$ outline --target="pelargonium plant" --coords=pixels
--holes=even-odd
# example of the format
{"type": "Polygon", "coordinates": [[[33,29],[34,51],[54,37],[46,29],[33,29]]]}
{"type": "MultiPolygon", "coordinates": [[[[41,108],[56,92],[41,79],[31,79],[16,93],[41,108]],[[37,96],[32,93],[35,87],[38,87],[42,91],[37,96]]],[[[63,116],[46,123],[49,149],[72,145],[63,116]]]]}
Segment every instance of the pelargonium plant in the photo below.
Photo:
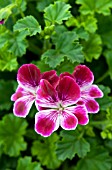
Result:
{"type": "Polygon", "coordinates": [[[15,116],[22,117],[26,117],[28,114],[34,102],[36,107],[38,111],[35,116],[35,131],[39,134],[45,137],[49,136],[61,126],[64,130],[75,130],[78,124],[85,125],[89,122],[89,118],[88,113],[97,113],[99,110],[99,106],[95,99],[95,98],[99,98],[103,97],[103,93],[98,86],[93,84],[94,76],[92,72],[88,67],[84,65],[80,65],[76,66],[72,74],[66,72],[62,73],[58,76],[55,70],[52,70],[47,72],[41,73],[39,69],[33,64],[25,64],[20,67],[18,71],[17,78],[18,86],[16,92],[11,96],[11,100],[15,102],[13,110],[15,116]]]}
{"type": "Polygon", "coordinates": [[[112,0],[0,0],[0,170],[58,170],[112,170],[112,0]]]}

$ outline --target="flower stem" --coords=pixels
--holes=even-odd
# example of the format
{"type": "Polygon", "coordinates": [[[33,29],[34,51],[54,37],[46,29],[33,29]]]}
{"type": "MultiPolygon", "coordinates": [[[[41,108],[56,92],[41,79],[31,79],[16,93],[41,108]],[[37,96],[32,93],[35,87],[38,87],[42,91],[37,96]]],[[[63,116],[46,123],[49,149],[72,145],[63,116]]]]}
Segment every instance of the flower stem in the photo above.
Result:
{"type": "Polygon", "coordinates": [[[37,46],[31,42],[29,40],[29,47],[28,47],[30,51],[31,51],[37,55],[41,55],[42,53],[41,49],[37,46]]]}
{"type": "Polygon", "coordinates": [[[21,13],[22,18],[26,17],[25,16],[23,12],[19,6],[20,15],[21,13]]]}
{"type": "Polygon", "coordinates": [[[107,71],[99,78],[95,81],[95,83],[99,83],[105,79],[109,74],[109,70],[107,71]]]}
{"type": "Polygon", "coordinates": [[[48,51],[46,50],[51,48],[51,45],[49,39],[44,39],[43,52],[48,51]]]}
{"type": "Polygon", "coordinates": [[[20,4],[17,3],[17,6],[19,10],[21,17],[24,18],[25,16],[25,15],[21,9],[20,4]]]}
{"type": "Polygon", "coordinates": [[[95,125],[100,125],[103,124],[101,125],[108,124],[110,123],[110,120],[105,120],[101,121],[91,121],[90,124],[94,126],[95,125]]]}

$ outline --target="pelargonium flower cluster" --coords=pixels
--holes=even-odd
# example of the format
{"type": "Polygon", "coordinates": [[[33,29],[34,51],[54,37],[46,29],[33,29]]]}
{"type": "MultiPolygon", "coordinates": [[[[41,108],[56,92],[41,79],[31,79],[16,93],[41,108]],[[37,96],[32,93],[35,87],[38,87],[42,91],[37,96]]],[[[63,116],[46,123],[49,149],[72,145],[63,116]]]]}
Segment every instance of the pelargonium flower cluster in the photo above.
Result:
{"type": "Polygon", "coordinates": [[[88,113],[97,113],[99,110],[99,104],[94,99],[97,98],[103,97],[103,93],[98,87],[97,85],[93,85],[94,77],[93,73],[91,71],[88,67],[84,65],[80,65],[76,66],[72,74],[68,73],[69,72],[61,73],[58,77],[55,70],[53,70],[42,73],[40,71],[34,64],[25,64],[20,67],[18,71],[17,78],[18,86],[16,92],[11,96],[11,100],[14,101],[14,105],[13,110],[15,116],[22,117],[26,117],[28,114],[34,102],[38,111],[35,116],[35,131],[39,134],[45,137],[49,136],[61,126],[64,130],[74,130],[78,124],[85,125],[89,122],[89,118],[88,113]]]}

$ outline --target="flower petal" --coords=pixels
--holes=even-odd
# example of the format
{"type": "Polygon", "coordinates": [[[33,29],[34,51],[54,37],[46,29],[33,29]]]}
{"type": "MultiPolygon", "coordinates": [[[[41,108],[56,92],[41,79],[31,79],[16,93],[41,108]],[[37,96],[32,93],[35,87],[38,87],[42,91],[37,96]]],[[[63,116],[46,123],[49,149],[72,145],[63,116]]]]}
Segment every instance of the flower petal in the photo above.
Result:
{"type": "Polygon", "coordinates": [[[92,85],[89,89],[89,96],[95,98],[99,98],[103,97],[103,93],[99,88],[97,85],[92,85]]]}
{"type": "Polygon", "coordinates": [[[94,76],[90,69],[86,66],[84,65],[80,65],[76,66],[74,71],[73,74],[74,78],[75,78],[77,83],[81,88],[92,84],[94,80],[94,76]]]}
{"type": "Polygon", "coordinates": [[[14,104],[14,106],[13,111],[15,116],[22,117],[26,117],[28,114],[31,108],[33,103],[34,103],[35,97],[30,95],[24,97],[22,97],[17,100],[16,101],[14,104]]]}
{"type": "Polygon", "coordinates": [[[86,99],[85,105],[87,109],[88,112],[91,113],[97,113],[99,110],[99,104],[93,99],[88,99],[87,101],[86,99]]]}
{"type": "Polygon", "coordinates": [[[57,93],[53,86],[47,81],[47,80],[43,79],[40,81],[40,85],[38,89],[37,88],[37,92],[36,105],[38,109],[38,105],[42,107],[49,108],[57,108],[56,101],[57,103],[57,93]]]}
{"type": "Polygon", "coordinates": [[[78,85],[77,84],[74,79],[68,76],[66,76],[62,78],[59,82],[58,89],[57,87],[58,95],[60,100],[64,102],[62,102],[63,104],[63,106],[67,106],[75,104],[80,97],[80,89],[78,85]]]}
{"type": "Polygon", "coordinates": [[[68,130],[73,130],[77,127],[78,121],[77,117],[74,115],[70,113],[72,112],[69,112],[69,111],[65,109],[64,112],[63,110],[61,115],[60,113],[60,124],[63,129],[68,130]]]}
{"type": "Polygon", "coordinates": [[[20,98],[24,96],[23,91],[24,89],[22,87],[18,87],[16,91],[11,97],[11,101],[15,101],[20,98]]]}
{"type": "Polygon", "coordinates": [[[63,72],[65,73],[61,73],[59,77],[61,78],[59,79],[61,79],[66,76],[68,76],[74,79],[74,76],[71,74],[67,72],[63,72]]]}
{"type": "Polygon", "coordinates": [[[74,107],[68,107],[68,110],[72,112],[77,118],[78,120],[78,124],[82,125],[86,125],[89,121],[89,119],[86,107],[84,106],[76,106],[74,107]]]}
{"type": "Polygon", "coordinates": [[[85,102],[81,97],[76,104],[79,105],[84,105],[85,103],[85,102]]]}
{"type": "Polygon", "coordinates": [[[39,134],[45,137],[48,137],[49,136],[55,131],[59,128],[59,122],[58,115],[58,111],[51,109],[47,110],[43,110],[39,112],[35,115],[35,131],[39,134]]]}
{"type": "Polygon", "coordinates": [[[23,87],[18,86],[17,90],[16,91],[11,97],[11,101],[15,101],[20,98],[26,96],[30,95],[33,96],[35,95],[31,92],[30,91],[30,90],[22,88],[23,87]]]}
{"type": "Polygon", "coordinates": [[[45,110],[49,108],[42,107],[36,104],[38,103],[35,102],[36,107],[38,111],[45,110]]]}
{"type": "Polygon", "coordinates": [[[42,79],[45,79],[49,81],[52,86],[56,88],[56,86],[57,86],[59,81],[59,77],[57,75],[55,70],[51,70],[51,71],[44,72],[42,75],[42,79]]]}
{"type": "Polygon", "coordinates": [[[41,75],[40,70],[33,64],[25,64],[21,66],[18,71],[17,78],[18,83],[24,88],[26,87],[27,88],[32,88],[30,87],[34,88],[37,87],[40,81],[41,75]]]}

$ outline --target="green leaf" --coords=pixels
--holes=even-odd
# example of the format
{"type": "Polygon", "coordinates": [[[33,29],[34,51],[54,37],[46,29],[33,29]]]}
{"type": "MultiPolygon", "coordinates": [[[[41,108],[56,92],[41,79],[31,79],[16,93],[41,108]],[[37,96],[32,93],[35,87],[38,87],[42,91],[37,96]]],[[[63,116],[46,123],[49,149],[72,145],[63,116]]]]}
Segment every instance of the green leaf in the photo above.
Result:
{"type": "Polygon", "coordinates": [[[45,62],[47,65],[48,63],[50,67],[53,68],[57,67],[60,63],[64,61],[64,56],[56,51],[57,50],[49,49],[51,50],[47,50],[42,56],[42,60],[45,60],[45,62]]]}
{"type": "Polygon", "coordinates": [[[3,59],[2,60],[0,55],[0,70],[2,71],[6,70],[11,71],[16,70],[18,65],[17,60],[17,58],[13,57],[13,55],[9,53],[4,53],[6,54],[2,55],[3,56],[1,57],[5,59],[3,59]],[[4,56],[8,56],[5,58],[4,57],[4,56]]]}
{"type": "Polygon", "coordinates": [[[16,33],[12,35],[12,37],[9,42],[8,47],[9,47],[8,51],[13,53],[16,57],[19,57],[24,56],[22,55],[26,53],[26,49],[28,46],[28,44],[25,38],[25,33],[27,32],[22,31],[24,32],[17,33],[16,31],[16,33]]]}
{"type": "Polygon", "coordinates": [[[17,7],[15,9],[14,7],[13,13],[16,15],[21,14],[21,10],[23,13],[25,11],[27,7],[27,3],[26,0],[16,0],[17,7]]]}
{"type": "Polygon", "coordinates": [[[46,138],[42,138],[42,142],[38,140],[37,142],[37,140],[33,142],[32,150],[30,151],[32,151],[32,155],[35,156],[37,156],[37,158],[41,163],[42,165],[47,166],[48,169],[54,169],[59,167],[60,163],[60,162],[57,158],[55,152],[56,146],[55,144],[58,139],[58,137],[55,133],[50,136],[51,137],[46,138]]]}
{"type": "Polygon", "coordinates": [[[44,15],[45,21],[46,19],[46,24],[49,25],[50,23],[55,24],[55,23],[60,24],[62,24],[62,21],[65,20],[66,20],[71,17],[70,11],[68,10],[72,7],[70,5],[65,3],[66,2],[56,1],[58,2],[54,2],[54,4],[50,4],[49,6],[45,8],[44,13],[45,11],[44,15]]]}
{"type": "Polygon", "coordinates": [[[0,8],[2,8],[6,7],[7,10],[11,5],[15,5],[11,12],[12,14],[16,15],[20,14],[20,11],[25,11],[26,9],[26,4],[27,6],[26,0],[3,0],[5,1],[0,1],[0,8]]]}
{"type": "Polygon", "coordinates": [[[75,42],[73,41],[78,40],[78,37],[76,33],[74,32],[66,32],[62,34],[58,37],[57,42],[55,42],[56,44],[56,49],[61,51],[61,53],[65,55],[71,62],[75,62],[75,61],[79,62],[83,62],[83,56],[81,52],[82,48],[78,43],[79,42],[75,42]]]}
{"type": "Polygon", "coordinates": [[[62,62],[56,69],[59,76],[62,72],[68,72],[72,74],[74,69],[77,64],[78,66],[78,63],[77,62],[73,63],[72,63],[65,58],[64,62],[62,62]]]}
{"type": "Polygon", "coordinates": [[[112,140],[105,140],[105,143],[104,143],[106,147],[107,149],[108,147],[109,152],[111,150],[112,152],[112,140]]]}
{"type": "Polygon", "coordinates": [[[10,0],[6,0],[8,1],[5,0],[3,1],[1,1],[0,4],[0,8],[3,8],[11,4],[10,0]]]}
{"type": "Polygon", "coordinates": [[[27,34],[27,32],[25,31],[23,31],[19,33],[18,32],[12,33],[9,31],[7,31],[1,34],[0,47],[1,48],[2,48],[1,50],[8,53],[8,52],[13,54],[11,55],[13,56],[20,57],[24,54],[26,53],[26,49],[28,46],[28,44],[25,38],[27,34]]]}
{"type": "Polygon", "coordinates": [[[76,33],[80,39],[83,39],[87,41],[89,38],[89,33],[86,31],[85,31],[83,27],[79,27],[81,28],[77,28],[75,29],[76,33]]]}
{"type": "Polygon", "coordinates": [[[59,32],[63,32],[63,33],[68,31],[69,30],[65,27],[67,26],[61,25],[56,25],[55,28],[55,32],[53,37],[52,35],[53,39],[59,37],[57,36],[61,33],[59,32]]]}
{"type": "Polygon", "coordinates": [[[104,95],[104,97],[100,99],[97,99],[98,102],[100,106],[100,109],[106,111],[108,108],[112,106],[112,97],[108,94],[110,94],[111,90],[110,88],[102,85],[99,85],[99,88],[103,91],[104,95]]]}
{"type": "Polygon", "coordinates": [[[86,31],[90,33],[94,33],[97,29],[97,19],[92,15],[83,15],[79,16],[77,18],[73,17],[71,17],[66,23],[66,24],[68,27],[73,26],[78,27],[76,28],[80,28],[83,27],[86,31]]]}
{"type": "Polygon", "coordinates": [[[109,37],[112,37],[112,15],[108,16],[97,15],[99,16],[97,16],[98,24],[98,35],[99,33],[102,39],[103,44],[105,47],[105,44],[108,48],[112,49],[112,39],[109,37]]]}
{"type": "MultiPolygon", "coordinates": [[[[102,139],[108,139],[112,140],[112,104],[109,108],[108,107],[106,111],[107,115],[106,113],[106,119],[102,125],[102,130],[100,134],[101,134],[102,139]]],[[[108,145],[107,147],[109,147],[108,145]]]]}
{"type": "Polygon", "coordinates": [[[107,63],[109,68],[109,73],[111,80],[112,78],[112,50],[106,50],[104,53],[106,60],[107,63]]]}
{"type": "MultiPolygon", "coordinates": [[[[8,44],[8,40],[11,38],[10,32],[7,30],[1,30],[1,34],[0,43],[0,49],[7,45],[8,44]]],[[[5,50],[6,50],[6,49],[5,48],[5,50]]]]}
{"type": "Polygon", "coordinates": [[[76,167],[74,167],[74,170],[86,170],[90,168],[92,170],[110,170],[111,168],[111,160],[109,156],[109,153],[104,148],[99,146],[100,147],[94,148],[93,149],[92,147],[91,152],[88,153],[85,157],[78,161],[78,163],[76,167]]]}
{"type": "Polygon", "coordinates": [[[46,7],[55,1],[53,0],[41,0],[38,2],[37,3],[36,9],[41,12],[43,12],[43,11],[45,8],[46,7]]]}
{"type": "Polygon", "coordinates": [[[12,54],[6,51],[5,52],[2,50],[0,50],[0,70],[3,71],[7,70],[10,71],[16,70],[18,65],[17,60],[17,58],[12,54]]]}
{"type": "Polygon", "coordinates": [[[76,32],[66,32],[64,33],[59,36],[58,35],[57,42],[55,42],[56,46],[56,50],[59,51],[60,51],[61,55],[62,53],[64,57],[65,55],[69,61],[70,60],[72,63],[77,62],[83,62],[82,46],[78,44],[80,43],[74,41],[78,39],[77,33],[76,35],[76,32]]]}
{"type": "Polygon", "coordinates": [[[40,165],[40,163],[36,162],[32,162],[32,158],[28,156],[23,157],[25,158],[19,158],[16,170],[42,170],[42,169],[40,165]]]}
{"type": "Polygon", "coordinates": [[[20,118],[15,117],[13,114],[8,114],[7,116],[6,114],[0,122],[0,144],[3,144],[3,147],[4,153],[10,156],[14,156],[15,157],[19,155],[21,150],[22,151],[25,150],[27,145],[25,141],[24,140],[23,136],[25,133],[25,129],[26,131],[27,124],[26,120],[24,120],[20,118]]]}
{"type": "Polygon", "coordinates": [[[100,56],[102,51],[102,47],[101,46],[102,42],[100,36],[97,34],[90,34],[89,39],[83,43],[83,45],[84,49],[83,49],[86,60],[86,61],[91,62],[93,58],[96,59],[98,59],[100,56]]]}
{"type": "MultiPolygon", "coordinates": [[[[54,3],[55,0],[39,0],[39,2],[37,2],[37,4],[36,8],[39,12],[43,12],[45,8],[45,7],[49,6],[49,5],[54,3]]],[[[67,2],[69,0],[57,0],[60,1],[67,2]]]]}
{"type": "Polygon", "coordinates": [[[72,159],[75,155],[76,154],[80,157],[84,157],[87,153],[88,152],[90,151],[90,144],[82,137],[80,137],[80,133],[79,133],[76,131],[62,131],[61,133],[62,139],[59,143],[58,141],[57,148],[56,152],[57,154],[57,155],[60,160],[65,160],[67,158],[72,159]]]}
{"type": "Polygon", "coordinates": [[[7,20],[10,15],[12,14],[12,9],[17,5],[15,4],[11,4],[1,9],[0,10],[0,20],[5,19],[3,20],[7,20]]]}
{"type": "Polygon", "coordinates": [[[94,14],[95,12],[101,14],[106,15],[110,15],[111,11],[110,8],[112,8],[112,1],[110,0],[105,0],[107,1],[103,0],[96,0],[98,1],[93,0],[89,1],[91,0],[76,0],[77,5],[78,4],[81,4],[81,7],[79,8],[81,13],[85,15],[90,14],[94,14]]]}
{"type": "MultiPolygon", "coordinates": [[[[5,32],[6,32],[6,28],[3,24],[0,28],[0,35],[5,32]]],[[[0,39],[1,41],[1,37],[0,39]]]]}
{"type": "Polygon", "coordinates": [[[32,36],[37,34],[38,33],[42,32],[41,31],[41,27],[36,19],[32,16],[27,16],[23,18],[18,20],[14,26],[14,31],[19,31],[20,32],[26,30],[28,31],[28,35],[32,36]]]}
{"type": "Polygon", "coordinates": [[[60,63],[64,61],[64,57],[67,57],[68,61],[69,59],[71,63],[78,62],[78,63],[83,62],[83,60],[82,47],[79,43],[74,40],[77,40],[78,39],[78,35],[77,37],[76,32],[71,32],[67,31],[69,32],[64,32],[64,33],[60,35],[58,33],[58,35],[56,34],[53,38],[52,36],[53,42],[55,45],[56,49],[51,49],[47,51],[42,55],[42,59],[44,59],[46,64],[50,64],[48,65],[53,68],[57,67],[60,63]]]}
{"type": "Polygon", "coordinates": [[[22,0],[16,0],[16,3],[20,6],[22,2],[22,0]]]}
{"type": "Polygon", "coordinates": [[[91,32],[89,33],[94,33],[97,29],[97,19],[92,15],[87,15],[85,16],[81,16],[79,20],[79,22],[81,22],[81,24],[80,25],[84,27],[86,31],[91,32]],[[80,20],[81,20],[82,21],[80,21],[80,20]]]}
{"type": "Polygon", "coordinates": [[[12,104],[12,101],[11,103],[10,98],[13,92],[13,81],[7,81],[7,82],[3,80],[0,80],[0,110],[9,110],[12,104]],[[4,94],[6,95],[3,95],[4,94]]]}

